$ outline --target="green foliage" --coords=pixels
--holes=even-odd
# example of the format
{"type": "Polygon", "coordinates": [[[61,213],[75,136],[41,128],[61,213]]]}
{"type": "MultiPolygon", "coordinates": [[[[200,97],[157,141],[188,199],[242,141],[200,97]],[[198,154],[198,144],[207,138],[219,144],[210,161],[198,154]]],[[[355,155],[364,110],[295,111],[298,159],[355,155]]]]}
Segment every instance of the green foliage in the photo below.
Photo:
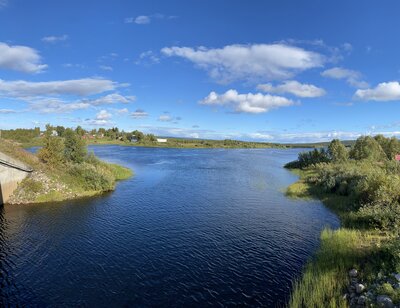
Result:
{"type": "Polygon", "coordinates": [[[343,162],[347,160],[348,158],[348,152],[346,148],[338,139],[333,139],[335,140],[332,140],[328,147],[328,154],[333,162],[343,162]]]}
{"type": "Polygon", "coordinates": [[[95,165],[84,162],[80,164],[71,164],[68,168],[68,173],[73,177],[75,181],[81,185],[85,190],[102,191],[110,191],[114,189],[115,185],[115,178],[111,172],[101,164],[95,164],[95,165]]]}
{"type": "Polygon", "coordinates": [[[31,141],[31,140],[39,137],[40,135],[40,128],[38,127],[33,128],[35,129],[25,129],[5,130],[1,130],[0,135],[1,133],[1,138],[12,140],[22,143],[27,143],[31,141]]]}
{"type": "Polygon", "coordinates": [[[59,165],[64,162],[64,143],[61,137],[55,136],[52,135],[53,127],[47,124],[44,139],[44,146],[39,150],[38,155],[39,159],[45,163],[50,165],[54,167],[59,165]]]}
{"type": "Polygon", "coordinates": [[[71,161],[77,163],[82,163],[84,160],[87,154],[86,145],[84,140],[76,132],[69,128],[67,128],[64,133],[64,156],[67,161],[71,161]]]}
{"type": "Polygon", "coordinates": [[[385,153],[387,157],[387,159],[392,160],[393,160],[396,154],[400,154],[400,142],[397,138],[393,137],[389,139],[390,138],[386,138],[382,135],[378,135],[374,137],[374,138],[379,144],[385,153]]]}
{"type": "Polygon", "coordinates": [[[350,154],[350,158],[357,160],[383,161],[387,159],[386,153],[383,150],[380,144],[373,138],[369,136],[363,136],[358,138],[355,144],[351,150],[349,154],[350,154]]]}
{"type": "Polygon", "coordinates": [[[285,168],[302,168],[300,169],[306,168],[312,165],[315,165],[320,163],[329,162],[330,160],[328,153],[324,148],[320,148],[322,149],[316,149],[312,150],[312,151],[299,153],[298,158],[296,161],[290,162],[285,165],[285,168]]]}

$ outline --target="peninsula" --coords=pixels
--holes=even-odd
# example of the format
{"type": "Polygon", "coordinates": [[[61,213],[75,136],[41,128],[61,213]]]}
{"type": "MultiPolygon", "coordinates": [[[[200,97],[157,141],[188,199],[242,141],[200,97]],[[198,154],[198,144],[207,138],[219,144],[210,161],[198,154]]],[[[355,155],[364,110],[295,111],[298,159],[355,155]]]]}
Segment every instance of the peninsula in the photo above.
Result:
{"type": "Polygon", "coordinates": [[[78,135],[74,130],[67,128],[61,137],[53,133],[54,129],[51,125],[47,125],[46,130],[41,137],[42,147],[36,155],[26,151],[20,147],[19,143],[11,140],[1,139],[0,146],[0,152],[19,161],[33,169],[29,176],[22,180],[7,203],[14,204],[23,204],[62,201],[65,200],[91,196],[114,190],[117,181],[129,178],[133,174],[130,169],[114,164],[101,161],[92,153],[88,153],[85,140],[78,135]]]}

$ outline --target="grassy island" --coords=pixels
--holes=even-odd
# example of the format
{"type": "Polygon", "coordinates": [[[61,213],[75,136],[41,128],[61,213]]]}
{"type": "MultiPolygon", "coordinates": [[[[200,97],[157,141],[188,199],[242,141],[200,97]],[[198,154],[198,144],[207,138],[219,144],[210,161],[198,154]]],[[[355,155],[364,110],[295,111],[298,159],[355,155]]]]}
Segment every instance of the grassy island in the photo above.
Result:
{"type": "Polygon", "coordinates": [[[128,178],[133,175],[130,169],[115,164],[107,163],[100,160],[92,153],[87,153],[86,144],[84,140],[78,136],[74,130],[70,129],[66,129],[62,136],[54,136],[53,131],[53,127],[47,125],[47,129],[43,137],[43,146],[36,155],[23,150],[17,142],[2,139],[0,142],[0,151],[32,167],[34,170],[31,175],[26,178],[21,182],[8,203],[17,204],[51,202],[96,195],[104,192],[111,191],[115,188],[116,181],[128,178]]]}
{"type": "Polygon", "coordinates": [[[337,230],[325,229],[321,235],[321,245],[316,254],[305,267],[302,277],[295,282],[289,305],[291,307],[352,307],[379,306],[379,301],[384,299],[395,304],[400,303],[400,276],[395,274],[400,272],[400,243],[399,239],[400,217],[400,162],[395,160],[395,155],[400,153],[400,142],[395,138],[386,138],[380,135],[373,137],[360,137],[351,148],[346,147],[338,140],[333,140],[326,149],[321,149],[299,154],[299,159],[285,165],[299,174],[299,181],[287,188],[287,195],[294,198],[318,198],[341,218],[342,227],[337,230]],[[356,279],[349,276],[349,271],[357,268],[358,274],[356,279]],[[361,285],[360,290],[355,291],[354,284],[361,285]]]}

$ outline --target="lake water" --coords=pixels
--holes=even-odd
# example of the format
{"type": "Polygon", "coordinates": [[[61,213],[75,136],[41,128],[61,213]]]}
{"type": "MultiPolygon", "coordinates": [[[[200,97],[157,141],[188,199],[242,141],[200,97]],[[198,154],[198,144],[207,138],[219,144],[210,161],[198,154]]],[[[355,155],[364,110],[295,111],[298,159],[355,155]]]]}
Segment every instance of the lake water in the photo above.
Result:
{"type": "Polygon", "coordinates": [[[171,149],[107,146],[90,147],[102,159],[122,164],[135,170],[135,177],[119,183],[113,193],[89,199],[42,205],[0,207],[0,305],[41,306],[141,307],[158,306],[200,307],[209,306],[282,306],[287,302],[293,280],[301,274],[302,267],[318,247],[320,230],[325,226],[338,227],[338,218],[317,201],[293,200],[286,198],[283,191],[298,178],[281,166],[296,158],[299,150],[257,149],[224,150],[220,149],[171,149]]]}

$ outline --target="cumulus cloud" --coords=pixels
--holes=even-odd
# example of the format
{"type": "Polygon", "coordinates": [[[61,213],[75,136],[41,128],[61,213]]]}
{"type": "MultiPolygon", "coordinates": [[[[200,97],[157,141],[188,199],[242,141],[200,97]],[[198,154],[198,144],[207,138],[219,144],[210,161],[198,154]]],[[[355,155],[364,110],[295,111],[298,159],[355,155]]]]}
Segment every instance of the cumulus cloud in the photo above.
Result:
{"type": "Polygon", "coordinates": [[[289,93],[299,97],[307,98],[318,97],[322,96],[326,94],[325,90],[311,84],[303,84],[297,81],[292,80],[290,81],[286,81],[280,85],[274,86],[270,83],[266,84],[258,84],[257,89],[265,92],[276,93],[289,93]]]}
{"type": "Polygon", "coordinates": [[[38,73],[42,71],[47,68],[47,64],[41,64],[41,58],[39,54],[35,49],[25,46],[17,46],[19,45],[12,46],[5,43],[0,42],[0,69],[7,69],[29,73],[38,73]]]}
{"type": "Polygon", "coordinates": [[[235,112],[254,113],[254,114],[268,112],[269,110],[287,106],[295,105],[295,102],[291,100],[284,97],[278,96],[268,95],[270,94],[254,93],[240,94],[235,90],[231,89],[223,94],[218,94],[215,92],[210,92],[210,94],[200,102],[200,104],[207,105],[217,105],[228,106],[233,108],[235,112]]]}
{"type": "Polygon", "coordinates": [[[400,100],[400,83],[396,81],[389,82],[385,82],[378,84],[375,88],[363,89],[358,89],[355,94],[356,98],[364,100],[383,101],[387,101],[400,100]]]}
{"type": "Polygon", "coordinates": [[[93,78],[86,78],[82,79],[68,80],[58,81],[36,82],[22,81],[24,80],[14,81],[5,81],[0,79],[0,95],[19,97],[45,95],[75,95],[82,96],[91,95],[113,90],[122,85],[110,80],[93,78]]]}
{"type": "Polygon", "coordinates": [[[66,41],[68,39],[68,35],[64,34],[65,35],[57,36],[48,36],[44,37],[41,39],[43,42],[50,43],[56,43],[62,41],[66,41]]]}
{"type": "Polygon", "coordinates": [[[88,103],[80,101],[66,102],[60,99],[56,98],[43,98],[41,99],[34,99],[29,101],[30,110],[35,111],[41,113],[45,113],[60,114],[69,113],[78,110],[86,109],[92,106],[88,103]]]}
{"type": "Polygon", "coordinates": [[[326,70],[321,73],[322,76],[325,77],[336,79],[345,79],[349,85],[354,86],[352,87],[365,88],[369,86],[369,84],[368,83],[362,80],[362,75],[360,72],[352,70],[339,67],[335,67],[330,69],[326,70]]]}
{"type": "Polygon", "coordinates": [[[140,119],[145,118],[148,116],[148,115],[149,114],[142,109],[136,109],[135,111],[131,113],[132,118],[136,119],[140,119]]]}
{"type": "Polygon", "coordinates": [[[108,126],[114,123],[111,121],[112,115],[112,114],[105,110],[101,110],[101,111],[97,113],[94,119],[87,119],[86,118],[85,123],[92,126],[108,126]]]}
{"type": "Polygon", "coordinates": [[[325,61],[325,57],[318,53],[301,48],[283,44],[256,44],[252,45],[229,45],[222,48],[212,49],[208,49],[204,47],[200,47],[196,49],[188,47],[165,47],[160,51],[165,55],[170,57],[175,56],[186,59],[194,63],[199,67],[207,71],[212,78],[220,82],[225,83],[231,82],[237,80],[271,80],[288,79],[292,77],[297,73],[308,69],[322,66],[325,61]]]}
{"type": "Polygon", "coordinates": [[[100,105],[111,104],[122,103],[126,104],[132,102],[136,99],[135,96],[124,96],[120,94],[114,93],[92,100],[88,101],[93,105],[100,105]]]}

